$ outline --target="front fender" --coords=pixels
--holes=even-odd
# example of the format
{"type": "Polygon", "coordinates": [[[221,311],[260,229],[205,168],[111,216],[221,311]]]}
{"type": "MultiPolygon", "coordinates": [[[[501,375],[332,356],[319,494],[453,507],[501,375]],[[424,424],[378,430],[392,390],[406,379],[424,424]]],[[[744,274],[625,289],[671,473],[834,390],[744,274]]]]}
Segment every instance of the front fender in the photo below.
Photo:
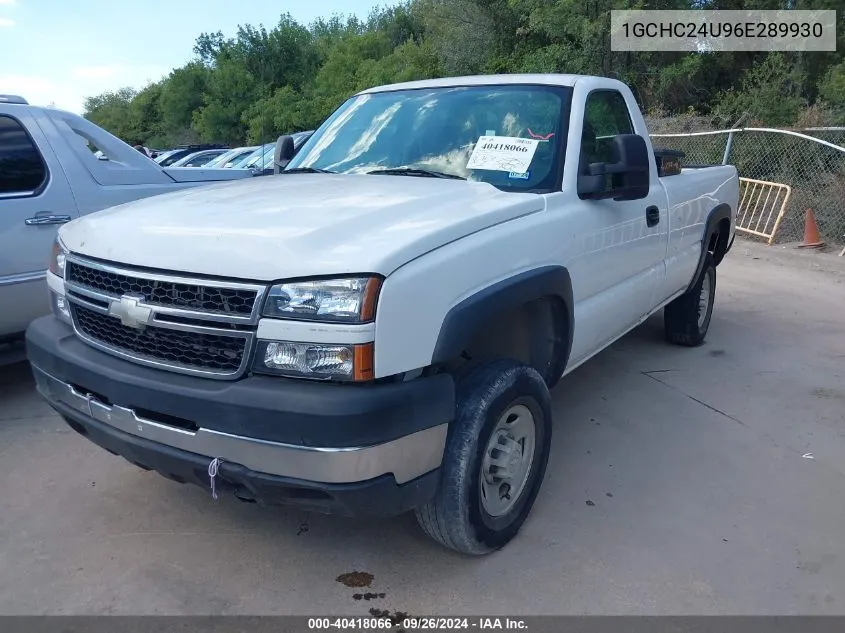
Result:
{"type": "Polygon", "coordinates": [[[574,305],[571,278],[568,270],[562,266],[545,266],[517,274],[486,287],[460,302],[447,313],[440,330],[431,360],[432,365],[444,363],[457,358],[470,342],[475,334],[490,325],[499,317],[533,300],[549,297],[557,297],[563,303],[565,323],[557,325],[567,333],[562,341],[562,347],[555,352],[556,364],[555,373],[560,365],[558,376],[562,374],[571,350],[573,337],[574,305]]]}

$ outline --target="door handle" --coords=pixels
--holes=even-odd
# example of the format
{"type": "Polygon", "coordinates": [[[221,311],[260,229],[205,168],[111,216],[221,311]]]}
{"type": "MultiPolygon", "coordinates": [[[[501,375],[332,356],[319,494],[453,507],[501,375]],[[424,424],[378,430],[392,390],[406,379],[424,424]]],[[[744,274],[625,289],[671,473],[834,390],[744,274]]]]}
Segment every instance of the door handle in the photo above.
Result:
{"type": "Polygon", "coordinates": [[[647,226],[650,227],[656,226],[660,220],[660,212],[658,206],[650,206],[646,208],[646,216],[647,226]]]}
{"type": "Polygon", "coordinates": [[[25,219],[25,224],[29,226],[35,226],[50,225],[63,224],[71,221],[71,216],[67,215],[44,215],[42,216],[37,216],[25,219]]]}

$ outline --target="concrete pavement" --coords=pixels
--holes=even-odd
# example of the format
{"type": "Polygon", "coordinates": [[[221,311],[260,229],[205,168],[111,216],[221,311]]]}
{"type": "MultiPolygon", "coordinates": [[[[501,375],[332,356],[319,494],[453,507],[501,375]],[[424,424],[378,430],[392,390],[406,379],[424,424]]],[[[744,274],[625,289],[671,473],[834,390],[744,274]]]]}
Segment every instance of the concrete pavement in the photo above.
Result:
{"type": "Polygon", "coordinates": [[[502,551],[478,560],[456,556],[426,539],[410,515],[387,521],[346,519],[307,514],[294,509],[255,507],[228,497],[214,502],[206,491],[173,483],[112,456],[71,431],[38,397],[24,364],[0,369],[0,614],[367,614],[371,608],[417,614],[845,614],[845,259],[767,249],[739,240],[718,273],[716,309],[706,345],[693,350],[665,345],[659,315],[563,380],[554,392],[556,426],[549,471],[535,508],[518,538],[502,551]],[[355,571],[373,575],[369,588],[347,587],[336,578],[355,571]]]}

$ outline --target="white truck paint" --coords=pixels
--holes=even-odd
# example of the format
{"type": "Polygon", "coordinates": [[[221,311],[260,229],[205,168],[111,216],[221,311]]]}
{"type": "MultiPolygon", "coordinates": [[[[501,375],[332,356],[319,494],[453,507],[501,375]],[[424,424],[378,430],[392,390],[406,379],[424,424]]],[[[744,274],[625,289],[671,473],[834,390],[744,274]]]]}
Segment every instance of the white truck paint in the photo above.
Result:
{"type": "MultiPolygon", "coordinates": [[[[516,273],[548,264],[565,265],[572,275],[576,320],[570,370],[646,319],[688,286],[698,262],[706,217],[711,209],[726,200],[735,211],[738,194],[736,171],[732,166],[686,169],[681,175],[661,178],[652,170],[649,197],[637,201],[580,200],[575,193],[584,111],[576,107],[570,124],[562,192],[540,195],[503,192],[486,183],[416,178],[374,179],[363,175],[307,174],[178,192],[112,209],[64,228],[61,236],[69,250],[102,259],[187,273],[266,281],[307,276],[373,272],[386,276],[377,314],[376,377],[388,376],[427,365],[446,313],[465,297],[516,273]],[[660,208],[660,221],[654,229],[646,227],[643,208],[653,204],[660,208]],[[424,291],[425,302],[415,299],[424,291]]],[[[634,128],[653,152],[645,123],[630,90],[621,82],[603,78],[542,75],[543,82],[558,81],[574,87],[573,103],[583,103],[590,92],[600,89],[618,90],[625,98],[634,128]]],[[[316,331],[337,332],[335,343],[353,342],[347,325],[286,324],[285,328],[300,327],[301,341],[312,341],[316,331]]],[[[481,85],[486,79],[471,78],[466,80],[435,80],[418,85],[481,85]]],[[[531,83],[537,76],[497,76],[499,82],[531,83]]]]}
{"type": "MultiPolygon", "coordinates": [[[[269,316],[261,295],[251,318],[240,317],[257,345],[370,346],[374,372],[357,387],[301,380],[288,374],[268,382],[262,349],[223,387],[208,378],[179,376],[178,384],[168,378],[184,371],[177,365],[149,370],[149,360],[116,351],[119,361],[77,344],[74,360],[54,339],[69,349],[81,330],[68,314],[32,324],[28,337],[40,390],[79,427],[113,420],[123,439],[94,439],[116,453],[136,455],[122,445],[138,435],[209,458],[235,456],[254,471],[291,478],[334,499],[346,493],[335,485],[377,486],[361,478],[382,474],[394,482],[378,490],[390,512],[416,508],[423,528],[444,545],[466,553],[483,553],[507,543],[526,517],[543,476],[550,432],[547,387],[667,305],[667,339],[683,345],[699,345],[708,328],[717,266],[733,243],[739,181],[732,165],[683,170],[677,175],[660,176],[649,135],[630,89],[621,82],[605,78],[562,75],[511,75],[443,79],[374,88],[350,99],[317,130],[280,177],[206,187],[134,202],[66,224],[58,236],[69,257],[86,267],[105,261],[130,275],[249,285],[262,291],[281,283],[372,276],[382,280],[373,316],[342,323],[324,319],[269,316]],[[550,94],[560,98],[560,112],[538,109],[532,116],[546,121],[545,133],[528,132],[532,139],[566,137],[548,142],[549,173],[497,174],[468,174],[466,157],[480,137],[524,130],[520,112],[507,110],[496,130],[477,126],[468,149],[435,156],[443,166],[439,175],[429,163],[362,159],[396,116],[400,151],[431,140],[433,128],[416,139],[411,131],[442,104],[526,103],[529,110],[550,94]],[[179,398],[191,398],[193,412],[205,405],[198,393],[208,393],[209,419],[196,414],[196,440],[123,407],[110,379],[94,377],[91,367],[103,361],[128,374],[136,361],[142,365],[144,393],[121,392],[145,410],[176,418],[179,398]],[[368,423],[350,440],[351,422],[335,423],[364,410],[381,437],[371,437],[368,423]],[[266,389],[272,393],[251,434],[247,411],[266,389]],[[237,433],[226,427],[219,392],[236,405],[237,433]],[[506,427],[516,419],[533,429],[530,436],[509,435],[506,427]],[[398,439],[384,420],[415,421],[398,439]],[[383,101],[384,111],[356,121],[357,111],[383,101]],[[487,500],[504,489],[496,503],[510,508],[497,516],[487,500]],[[510,182],[543,177],[536,190],[510,182]],[[168,406],[148,393],[151,387],[168,394],[168,406]],[[379,177],[374,168],[407,170],[379,177]],[[303,415],[314,424],[291,431],[303,415]],[[244,448],[252,439],[262,445],[253,454],[244,448]],[[529,341],[516,340],[524,327],[529,341]]],[[[95,294],[102,319],[118,316],[132,327],[170,327],[154,315],[171,315],[149,298],[95,294]]],[[[88,300],[67,293],[88,290],[51,273],[48,282],[59,304],[88,300]]],[[[473,127],[468,111],[445,112],[444,119],[473,127]]],[[[241,470],[226,475],[259,497],[241,470]]],[[[179,465],[157,466],[153,456],[148,466],[169,474],[179,465]]],[[[373,512],[372,506],[352,508],[339,501],[346,512],[373,512]]]]}
{"type": "Polygon", "coordinates": [[[0,100],[0,165],[11,165],[25,155],[36,156],[41,162],[43,180],[36,188],[18,187],[11,180],[11,166],[0,177],[0,304],[0,349],[3,341],[23,332],[31,319],[50,312],[45,298],[44,271],[58,225],[78,217],[134,200],[218,181],[228,181],[251,177],[250,170],[171,168],[163,168],[133,148],[83,117],[56,109],[30,106],[21,99],[0,100]],[[105,159],[98,159],[93,150],[99,150],[105,159]]]}

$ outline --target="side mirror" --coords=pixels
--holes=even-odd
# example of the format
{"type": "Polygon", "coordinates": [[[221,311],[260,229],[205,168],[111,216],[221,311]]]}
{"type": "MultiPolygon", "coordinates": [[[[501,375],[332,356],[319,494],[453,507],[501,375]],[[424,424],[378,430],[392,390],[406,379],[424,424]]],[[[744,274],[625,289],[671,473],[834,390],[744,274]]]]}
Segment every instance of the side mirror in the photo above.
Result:
{"type": "Polygon", "coordinates": [[[278,137],[274,154],[274,160],[273,173],[278,174],[290,161],[293,157],[295,153],[294,141],[292,136],[287,135],[278,137]]]}
{"type": "Polygon", "coordinates": [[[617,201],[642,199],[648,195],[651,163],[649,159],[647,146],[644,138],[634,134],[619,134],[612,139],[612,161],[608,163],[594,163],[578,166],[582,171],[578,177],[578,195],[583,199],[602,199],[611,198],[617,201]]]}

